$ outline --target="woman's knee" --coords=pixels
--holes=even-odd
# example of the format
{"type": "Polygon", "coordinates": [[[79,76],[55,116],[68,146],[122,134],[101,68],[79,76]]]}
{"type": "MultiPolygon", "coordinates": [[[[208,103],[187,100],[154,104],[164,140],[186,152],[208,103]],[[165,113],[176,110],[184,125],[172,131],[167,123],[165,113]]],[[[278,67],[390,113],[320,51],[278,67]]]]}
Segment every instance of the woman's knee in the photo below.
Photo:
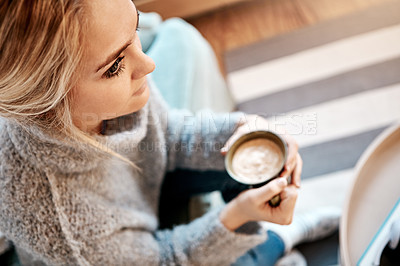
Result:
{"type": "Polygon", "coordinates": [[[197,30],[197,29],[190,24],[184,20],[179,18],[172,18],[165,20],[162,24],[160,29],[160,33],[165,32],[172,34],[173,34],[174,37],[192,37],[196,36],[197,37],[201,37],[201,35],[197,30]]]}
{"type": "Polygon", "coordinates": [[[183,20],[179,18],[172,18],[168,19],[162,23],[159,29],[157,38],[163,43],[172,43],[183,54],[194,51],[198,52],[202,50],[209,50],[210,48],[208,43],[205,39],[195,27],[183,20]]]}

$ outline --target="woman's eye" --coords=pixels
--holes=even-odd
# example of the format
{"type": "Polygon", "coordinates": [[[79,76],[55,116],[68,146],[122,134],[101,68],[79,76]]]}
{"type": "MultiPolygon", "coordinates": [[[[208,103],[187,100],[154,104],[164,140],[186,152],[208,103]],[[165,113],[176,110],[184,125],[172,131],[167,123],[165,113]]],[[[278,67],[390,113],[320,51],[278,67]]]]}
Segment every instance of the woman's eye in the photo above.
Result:
{"type": "Polygon", "coordinates": [[[139,23],[140,14],[137,10],[137,20],[136,31],[139,31],[140,28],[139,23]]]}
{"type": "Polygon", "coordinates": [[[120,62],[124,59],[124,55],[123,57],[119,57],[114,63],[104,74],[105,78],[111,78],[120,74],[124,67],[122,63],[120,62]]]}

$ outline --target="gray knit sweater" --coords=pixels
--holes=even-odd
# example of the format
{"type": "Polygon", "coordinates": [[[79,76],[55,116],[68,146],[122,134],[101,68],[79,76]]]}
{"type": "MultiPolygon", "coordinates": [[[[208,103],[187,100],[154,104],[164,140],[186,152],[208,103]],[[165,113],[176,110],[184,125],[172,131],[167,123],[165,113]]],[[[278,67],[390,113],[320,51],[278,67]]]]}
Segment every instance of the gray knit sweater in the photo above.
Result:
{"type": "Polygon", "coordinates": [[[172,230],[158,230],[157,210],[161,183],[166,171],[178,168],[197,169],[223,169],[223,159],[218,150],[232,133],[238,120],[239,114],[219,115],[205,114],[194,116],[189,113],[167,110],[158,93],[153,90],[148,104],[137,113],[109,121],[104,135],[97,139],[111,149],[127,157],[138,165],[142,171],[137,171],[120,160],[100,153],[93,149],[72,143],[67,144],[48,133],[32,128],[26,130],[16,123],[5,119],[0,119],[0,229],[19,249],[33,260],[37,260],[49,265],[229,265],[251,248],[266,240],[265,234],[258,228],[245,232],[231,232],[222,225],[218,217],[220,210],[215,210],[188,224],[176,227],[172,230]]]}

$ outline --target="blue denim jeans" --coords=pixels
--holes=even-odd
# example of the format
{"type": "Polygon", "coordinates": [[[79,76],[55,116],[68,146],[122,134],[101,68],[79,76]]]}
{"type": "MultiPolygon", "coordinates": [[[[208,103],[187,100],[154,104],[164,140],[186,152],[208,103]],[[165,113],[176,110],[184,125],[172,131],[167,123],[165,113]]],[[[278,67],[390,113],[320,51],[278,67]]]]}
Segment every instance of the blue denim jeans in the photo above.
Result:
{"type": "MultiPolygon", "coordinates": [[[[177,170],[167,174],[163,183],[160,200],[160,227],[165,228],[172,227],[173,225],[188,221],[188,217],[181,213],[187,213],[187,209],[189,198],[194,195],[219,190],[221,191],[225,200],[228,201],[234,197],[240,192],[248,188],[236,182],[225,172],[221,171],[203,171],[177,170]]],[[[247,266],[258,265],[263,266],[274,265],[279,258],[283,255],[285,247],[281,238],[275,232],[268,231],[268,237],[267,241],[250,250],[233,264],[235,266],[247,266]]]]}
{"type": "Polygon", "coordinates": [[[267,231],[268,237],[267,241],[261,244],[250,250],[244,255],[237,260],[232,266],[248,266],[254,265],[261,266],[271,266],[275,265],[277,261],[284,253],[284,248],[285,250],[284,244],[282,240],[275,232],[271,231],[267,231]]]}

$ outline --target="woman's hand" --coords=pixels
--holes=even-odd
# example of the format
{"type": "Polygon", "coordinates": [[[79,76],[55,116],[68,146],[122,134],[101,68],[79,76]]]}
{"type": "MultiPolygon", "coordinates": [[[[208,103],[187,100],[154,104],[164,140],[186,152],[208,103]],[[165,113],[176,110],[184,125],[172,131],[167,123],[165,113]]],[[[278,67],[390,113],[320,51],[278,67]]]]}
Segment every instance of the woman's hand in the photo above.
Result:
{"type": "Polygon", "coordinates": [[[280,224],[290,224],[292,220],[295,205],[297,197],[297,189],[295,185],[288,185],[286,178],[281,177],[275,179],[263,186],[259,188],[247,190],[238,195],[237,197],[227,204],[220,214],[220,219],[223,225],[229,230],[233,231],[249,221],[267,221],[280,224]],[[273,197],[279,193],[281,197],[281,202],[279,206],[275,207],[271,207],[268,202],[273,197]]]}
{"type": "MultiPolygon", "coordinates": [[[[303,163],[298,151],[298,143],[283,129],[279,128],[274,131],[278,134],[287,142],[288,154],[286,163],[280,177],[273,180],[260,188],[252,189],[243,192],[230,202],[226,206],[220,213],[220,219],[226,228],[233,231],[242,225],[250,221],[267,221],[280,224],[290,224],[292,219],[297,196],[297,190],[300,186],[300,179],[303,163]],[[281,200],[279,206],[271,207],[269,202],[274,196],[280,194],[281,200]],[[291,184],[287,184],[288,176],[292,176],[291,184]]],[[[248,115],[246,121],[241,123],[235,132],[229,139],[220,152],[224,155],[238,138],[247,133],[258,130],[270,130],[268,123],[264,118],[256,115],[248,115]]]]}
{"type": "MultiPolygon", "coordinates": [[[[294,138],[288,134],[283,128],[277,128],[274,132],[278,134],[286,141],[288,148],[288,154],[286,163],[282,172],[279,176],[286,177],[292,176],[292,180],[291,183],[295,185],[298,189],[300,186],[301,175],[303,162],[298,152],[298,145],[294,138]]],[[[257,115],[246,115],[246,121],[241,123],[238,127],[234,133],[228,140],[225,145],[221,150],[221,154],[225,155],[229,149],[237,139],[243,135],[252,131],[261,130],[267,130],[271,131],[269,127],[268,122],[263,118],[257,115]]]]}

